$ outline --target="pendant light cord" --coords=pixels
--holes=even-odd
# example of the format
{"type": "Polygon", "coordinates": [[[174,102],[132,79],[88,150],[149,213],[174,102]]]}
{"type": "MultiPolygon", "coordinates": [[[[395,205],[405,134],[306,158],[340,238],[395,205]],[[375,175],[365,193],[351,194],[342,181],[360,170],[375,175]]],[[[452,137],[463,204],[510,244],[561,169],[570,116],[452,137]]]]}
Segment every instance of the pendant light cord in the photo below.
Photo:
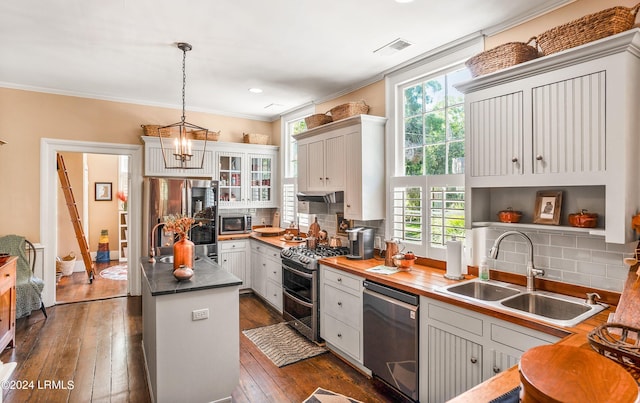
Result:
{"type": "Polygon", "coordinates": [[[181,120],[183,124],[185,121],[185,92],[186,84],[186,49],[187,48],[183,49],[183,57],[182,68],[183,76],[182,97],[182,115],[181,120]]]}

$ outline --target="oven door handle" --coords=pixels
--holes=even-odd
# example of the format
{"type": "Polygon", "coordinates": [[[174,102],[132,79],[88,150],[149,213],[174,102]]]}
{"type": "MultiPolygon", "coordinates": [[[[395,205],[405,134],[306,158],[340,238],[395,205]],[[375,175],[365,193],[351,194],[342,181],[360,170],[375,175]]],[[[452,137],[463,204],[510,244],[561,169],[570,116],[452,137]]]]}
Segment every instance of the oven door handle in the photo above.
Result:
{"type": "Polygon", "coordinates": [[[285,264],[283,264],[283,269],[295,274],[296,275],[309,279],[313,279],[313,275],[295,269],[285,264]]]}
{"type": "Polygon", "coordinates": [[[309,308],[313,308],[313,304],[307,302],[300,299],[296,297],[290,293],[285,289],[283,289],[283,293],[288,297],[295,301],[296,302],[304,306],[309,308]]]}

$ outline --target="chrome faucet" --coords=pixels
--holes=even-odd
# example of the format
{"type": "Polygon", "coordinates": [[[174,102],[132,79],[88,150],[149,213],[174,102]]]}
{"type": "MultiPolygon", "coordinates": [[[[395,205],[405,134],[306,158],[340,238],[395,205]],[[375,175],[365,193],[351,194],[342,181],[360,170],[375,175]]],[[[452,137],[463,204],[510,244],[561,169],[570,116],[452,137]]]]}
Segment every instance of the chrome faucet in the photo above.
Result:
{"type": "Polygon", "coordinates": [[[150,263],[154,263],[156,262],[155,257],[156,252],[155,251],[155,237],[156,231],[158,227],[165,224],[164,222],[160,222],[153,227],[151,231],[151,242],[149,252],[149,261],[150,263]]]}
{"type": "Polygon", "coordinates": [[[499,236],[495,241],[491,249],[490,250],[489,254],[492,259],[498,258],[499,246],[502,240],[506,237],[510,235],[519,235],[527,240],[529,244],[530,259],[527,265],[527,276],[526,287],[527,291],[531,292],[535,291],[535,277],[544,275],[544,270],[535,268],[533,260],[534,251],[533,244],[531,240],[528,236],[523,233],[519,231],[507,231],[499,236]]]}

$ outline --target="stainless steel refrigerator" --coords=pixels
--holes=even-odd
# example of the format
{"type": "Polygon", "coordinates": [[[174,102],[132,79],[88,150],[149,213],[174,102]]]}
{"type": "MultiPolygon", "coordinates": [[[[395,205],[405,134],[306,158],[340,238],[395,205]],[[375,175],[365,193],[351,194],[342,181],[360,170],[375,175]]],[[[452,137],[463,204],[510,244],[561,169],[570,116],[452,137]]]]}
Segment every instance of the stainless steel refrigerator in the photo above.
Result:
{"type": "Polygon", "coordinates": [[[201,226],[193,226],[189,234],[189,239],[195,243],[197,255],[210,257],[217,261],[218,250],[217,245],[218,191],[218,182],[213,180],[190,178],[159,178],[149,177],[144,179],[144,205],[143,224],[144,232],[143,237],[144,253],[148,256],[151,247],[155,247],[156,255],[163,255],[172,254],[173,235],[164,233],[162,224],[168,215],[180,214],[196,218],[196,224],[201,223],[201,226]],[[153,246],[151,245],[152,237],[154,242],[153,246]]]}

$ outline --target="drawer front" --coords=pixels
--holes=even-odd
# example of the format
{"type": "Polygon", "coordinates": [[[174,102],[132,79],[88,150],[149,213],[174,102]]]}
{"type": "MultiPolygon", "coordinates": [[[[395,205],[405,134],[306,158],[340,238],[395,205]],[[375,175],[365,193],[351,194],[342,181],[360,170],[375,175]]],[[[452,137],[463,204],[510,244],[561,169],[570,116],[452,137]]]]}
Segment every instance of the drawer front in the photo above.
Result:
{"type": "Polygon", "coordinates": [[[362,285],[363,279],[357,276],[354,276],[339,270],[332,269],[322,265],[324,272],[324,277],[325,281],[331,283],[341,289],[345,289],[352,290],[358,293],[362,293],[362,285]]]}
{"type": "Polygon", "coordinates": [[[496,324],[491,324],[491,340],[518,350],[524,352],[531,348],[552,343],[553,336],[541,335],[540,338],[530,334],[535,331],[524,328],[520,331],[516,329],[512,329],[496,324]]]}
{"type": "Polygon", "coordinates": [[[428,317],[455,327],[472,333],[477,335],[482,336],[483,332],[483,322],[482,320],[469,315],[464,314],[455,310],[442,307],[432,303],[428,303],[428,317]]]}
{"type": "Polygon", "coordinates": [[[282,312],[282,305],[283,307],[282,298],[282,288],[281,284],[273,282],[268,280],[266,286],[266,294],[265,298],[266,298],[268,302],[278,309],[278,311],[282,312]]]}
{"type": "Polygon", "coordinates": [[[252,241],[251,244],[251,249],[264,255],[268,257],[273,258],[280,259],[280,249],[274,247],[268,246],[257,241],[252,241]]]}
{"type": "Polygon", "coordinates": [[[227,251],[245,249],[247,248],[247,241],[223,241],[218,243],[220,243],[220,249],[223,251],[227,251]]]}
{"type": "Polygon", "coordinates": [[[325,328],[323,332],[325,340],[329,342],[344,352],[350,355],[360,363],[362,362],[361,353],[360,332],[357,330],[329,315],[324,314],[324,322],[325,328]]]}
{"type": "Polygon", "coordinates": [[[323,308],[327,314],[332,316],[341,321],[349,324],[360,329],[361,324],[362,308],[361,299],[352,294],[338,289],[328,284],[325,284],[323,289],[324,293],[324,301],[323,308]]]}
{"type": "Polygon", "coordinates": [[[10,265],[5,265],[0,272],[0,292],[4,292],[6,290],[12,288],[15,284],[16,280],[15,263],[10,265]]]}
{"type": "Polygon", "coordinates": [[[265,266],[264,267],[266,271],[267,278],[280,285],[282,284],[282,267],[280,262],[274,261],[270,259],[264,259],[265,266]]]}

